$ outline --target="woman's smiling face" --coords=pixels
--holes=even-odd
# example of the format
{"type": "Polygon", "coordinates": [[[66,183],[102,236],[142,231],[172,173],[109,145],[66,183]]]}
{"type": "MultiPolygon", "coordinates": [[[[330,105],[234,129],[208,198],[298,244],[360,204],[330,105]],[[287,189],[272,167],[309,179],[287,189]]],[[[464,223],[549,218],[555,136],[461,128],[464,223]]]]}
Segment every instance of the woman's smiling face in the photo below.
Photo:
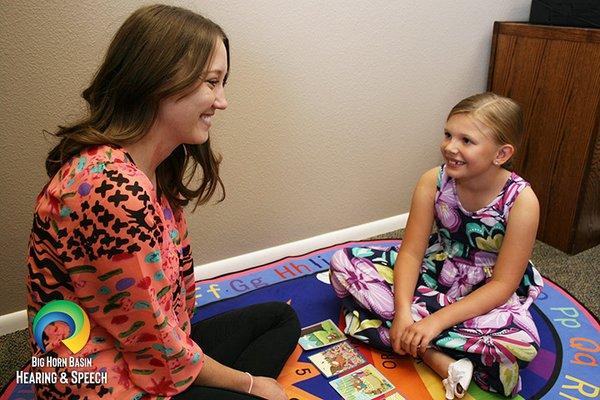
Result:
{"type": "Polygon", "coordinates": [[[170,142],[173,148],[181,144],[201,144],[207,141],[209,137],[209,130],[212,125],[212,118],[217,110],[225,110],[228,104],[225,97],[224,88],[228,68],[227,53],[223,41],[219,40],[216,45],[210,64],[206,69],[206,74],[202,81],[183,93],[177,93],[161,100],[154,128],[162,132],[161,139],[170,142]]]}

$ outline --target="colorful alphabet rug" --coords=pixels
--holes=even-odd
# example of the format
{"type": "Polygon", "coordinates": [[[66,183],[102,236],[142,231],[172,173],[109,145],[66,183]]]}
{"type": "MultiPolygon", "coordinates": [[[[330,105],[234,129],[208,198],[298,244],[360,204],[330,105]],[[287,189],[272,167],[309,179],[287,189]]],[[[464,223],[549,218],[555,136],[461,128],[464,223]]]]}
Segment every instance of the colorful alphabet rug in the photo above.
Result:
{"type": "MultiPolygon", "coordinates": [[[[600,326],[597,319],[562,288],[545,278],[545,288],[531,309],[541,337],[541,348],[533,362],[522,372],[523,388],[518,399],[569,399],[592,398],[600,396],[600,326]]],[[[396,245],[397,241],[379,241],[346,243],[312,252],[301,256],[290,257],[258,267],[198,283],[197,289],[198,319],[204,319],[219,313],[254,303],[273,300],[290,302],[298,314],[303,327],[328,319],[338,322],[339,326],[343,327],[339,301],[335,296],[328,282],[329,260],[335,251],[347,246],[362,245],[396,245]]],[[[407,399],[424,400],[445,398],[440,378],[426,366],[411,359],[370,349],[356,341],[351,342],[395,386],[399,394],[407,399]]],[[[308,358],[321,350],[305,351],[298,346],[278,379],[286,388],[290,399],[342,399],[329,383],[334,377],[326,379],[308,358]]],[[[463,399],[500,399],[504,397],[485,393],[473,383],[463,399]]]]}
{"type": "MultiPolygon", "coordinates": [[[[588,310],[556,284],[546,278],[544,291],[530,309],[541,335],[541,347],[536,358],[522,371],[523,389],[517,399],[583,399],[600,397],[600,323],[588,310]]],[[[292,256],[258,267],[208,280],[197,282],[197,310],[194,322],[243,306],[266,301],[288,301],[297,312],[303,328],[330,318],[343,328],[339,302],[331,289],[328,278],[329,260],[335,251],[347,246],[396,245],[398,240],[379,240],[347,243],[330,247],[299,256],[292,256]]],[[[426,366],[409,358],[380,352],[352,340],[352,344],[396,389],[376,398],[401,398],[418,400],[443,399],[444,393],[440,378],[426,366]],[[386,397],[395,392],[395,397],[386,397]]],[[[323,349],[305,351],[298,345],[278,379],[285,388],[290,398],[300,400],[325,399],[343,399],[329,382],[339,377],[325,377],[308,358],[323,349]]],[[[5,389],[0,399],[33,399],[32,388],[27,385],[18,385],[14,380],[5,389]]],[[[484,392],[472,383],[464,399],[503,399],[503,397],[484,392]]]]}

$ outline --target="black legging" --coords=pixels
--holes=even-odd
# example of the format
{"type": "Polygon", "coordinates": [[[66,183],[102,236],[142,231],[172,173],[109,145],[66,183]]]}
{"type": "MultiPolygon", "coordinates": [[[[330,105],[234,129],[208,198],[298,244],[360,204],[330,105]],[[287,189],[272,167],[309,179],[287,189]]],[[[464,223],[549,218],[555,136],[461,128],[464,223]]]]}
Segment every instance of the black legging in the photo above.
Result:
{"type": "MultiPolygon", "coordinates": [[[[192,326],[191,338],[202,348],[204,353],[222,364],[241,371],[246,371],[256,376],[264,376],[276,378],[294,349],[299,337],[300,327],[296,313],[288,304],[279,302],[270,302],[250,306],[221,314],[197,323],[192,326]]],[[[215,400],[225,399],[232,400],[242,400],[257,399],[258,397],[244,393],[222,389],[191,385],[186,391],[172,398],[176,400],[206,399],[215,400]]]]}

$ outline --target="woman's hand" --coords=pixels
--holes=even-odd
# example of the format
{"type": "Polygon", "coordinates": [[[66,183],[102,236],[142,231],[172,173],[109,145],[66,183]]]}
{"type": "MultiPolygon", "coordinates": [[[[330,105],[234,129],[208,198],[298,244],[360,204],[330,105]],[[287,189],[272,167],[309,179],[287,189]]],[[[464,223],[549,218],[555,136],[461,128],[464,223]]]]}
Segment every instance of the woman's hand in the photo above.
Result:
{"type": "Polygon", "coordinates": [[[400,342],[402,350],[414,357],[424,352],[431,341],[440,334],[443,329],[443,327],[434,313],[421,320],[414,323],[404,330],[400,342]]]}
{"type": "Polygon", "coordinates": [[[409,311],[401,313],[397,313],[392,323],[390,330],[390,338],[393,350],[397,353],[401,355],[408,354],[402,348],[401,339],[406,329],[415,323],[409,311]]]}
{"type": "Polygon", "coordinates": [[[288,397],[285,392],[283,388],[277,381],[273,379],[268,377],[258,376],[253,376],[254,381],[252,389],[251,394],[270,400],[288,400],[288,397]]]}

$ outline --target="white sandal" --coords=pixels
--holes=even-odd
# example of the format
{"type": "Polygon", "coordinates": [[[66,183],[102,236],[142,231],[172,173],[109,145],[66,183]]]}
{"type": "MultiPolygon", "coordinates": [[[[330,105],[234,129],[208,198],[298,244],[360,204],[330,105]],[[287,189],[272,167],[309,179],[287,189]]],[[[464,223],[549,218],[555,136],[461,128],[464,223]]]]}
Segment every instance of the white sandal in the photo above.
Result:
{"type": "Polygon", "coordinates": [[[469,359],[464,358],[450,364],[448,368],[448,377],[442,381],[444,387],[446,392],[445,395],[446,399],[451,400],[455,397],[462,398],[466,392],[470,384],[473,372],[473,364],[469,359]]]}

